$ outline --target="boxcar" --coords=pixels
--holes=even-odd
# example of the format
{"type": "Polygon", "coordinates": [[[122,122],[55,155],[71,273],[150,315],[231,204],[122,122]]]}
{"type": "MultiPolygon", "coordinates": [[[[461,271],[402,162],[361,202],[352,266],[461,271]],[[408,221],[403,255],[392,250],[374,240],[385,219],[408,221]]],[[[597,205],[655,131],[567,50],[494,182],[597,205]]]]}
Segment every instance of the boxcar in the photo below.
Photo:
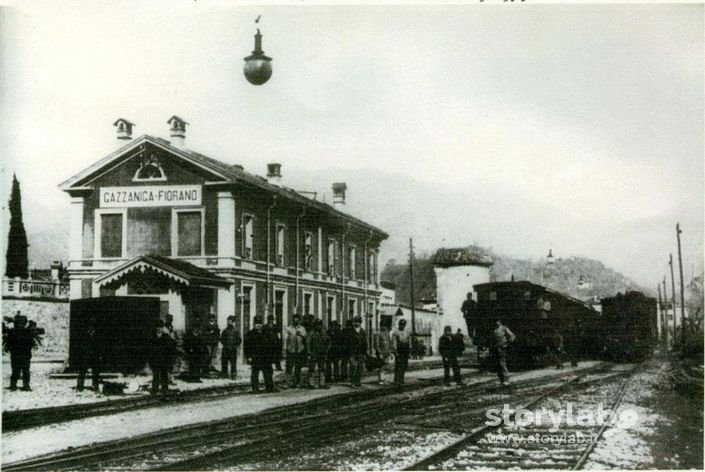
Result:
{"type": "Polygon", "coordinates": [[[151,340],[160,315],[160,301],[158,297],[105,297],[70,300],[69,353],[69,372],[77,369],[77,358],[86,355],[101,355],[103,370],[113,372],[132,372],[140,370],[146,364],[151,340]],[[89,341],[88,330],[93,330],[95,334],[94,341],[89,341]]]}
{"type": "Polygon", "coordinates": [[[582,358],[595,356],[599,350],[597,341],[601,334],[599,313],[586,303],[543,286],[526,281],[486,283],[475,285],[474,289],[477,294],[478,318],[472,321],[472,328],[475,332],[474,342],[478,348],[478,353],[487,352],[492,345],[492,338],[497,319],[501,319],[512,331],[517,336],[508,353],[510,368],[531,368],[545,363],[545,359],[560,346],[572,354],[582,358]]]}
{"type": "Polygon", "coordinates": [[[605,335],[603,348],[605,356],[610,360],[621,361],[635,361],[640,360],[650,355],[657,340],[657,309],[656,300],[636,291],[630,291],[623,294],[619,293],[614,297],[602,299],[602,317],[605,335]]]}

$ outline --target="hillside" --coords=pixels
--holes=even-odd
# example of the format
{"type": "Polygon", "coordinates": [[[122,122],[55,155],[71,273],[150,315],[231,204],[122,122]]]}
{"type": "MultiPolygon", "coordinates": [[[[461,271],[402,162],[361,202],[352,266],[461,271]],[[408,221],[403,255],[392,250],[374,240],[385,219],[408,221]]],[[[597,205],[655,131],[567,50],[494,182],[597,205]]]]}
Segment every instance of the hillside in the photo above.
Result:
{"type": "MultiPolygon", "coordinates": [[[[536,261],[506,257],[488,251],[494,262],[490,269],[490,281],[508,281],[514,276],[515,280],[525,280],[544,285],[562,293],[584,300],[594,297],[607,297],[626,290],[639,290],[650,295],[654,294],[642,288],[619,273],[598,261],[580,257],[573,257],[555,260],[553,264],[547,265],[544,260],[536,261]]],[[[430,255],[415,259],[414,272],[415,299],[435,298],[435,275],[430,255]]],[[[410,286],[408,264],[399,264],[392,259],[383,269],[381,279],[395,284],[398,302],[408,303],[410,299],[410,286]]]]}

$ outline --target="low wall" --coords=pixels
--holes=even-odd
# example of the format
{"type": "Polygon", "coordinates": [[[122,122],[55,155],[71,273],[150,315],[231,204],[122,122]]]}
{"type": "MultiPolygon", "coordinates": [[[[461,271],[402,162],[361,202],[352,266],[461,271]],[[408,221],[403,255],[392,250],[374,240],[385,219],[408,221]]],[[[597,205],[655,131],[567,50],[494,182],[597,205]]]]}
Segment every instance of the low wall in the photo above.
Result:
{"type": "Polygon", "coordinates": [[[69,301],[42,301],[11,299],[2,299],[2,316],[13,317],[18,310],[30,320],[35,321],[39,327],[44,328],[46,332],[43,338],[43,344],[33,352],[33,356],[38,358],[63,359],[68,358],[69,332],[69,301]]]}

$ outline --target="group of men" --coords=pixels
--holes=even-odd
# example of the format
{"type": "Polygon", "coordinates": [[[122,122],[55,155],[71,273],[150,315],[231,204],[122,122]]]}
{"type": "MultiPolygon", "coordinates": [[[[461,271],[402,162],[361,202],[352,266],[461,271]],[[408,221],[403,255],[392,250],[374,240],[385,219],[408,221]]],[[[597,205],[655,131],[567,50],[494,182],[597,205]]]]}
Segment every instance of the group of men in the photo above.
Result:
{"type": "MultiPolygon", "coordinates": [[[[349,380],[351,387],[361,387],[361,378],[369,353],[368,338],[360,316],[353,317],[342,329],[339,322],[333,320],[326,331],[321,320],[311,317],[303,319],[299,314],[293,316],[291,325],[286,328],[281,339],[279,329],[272,323],[270,329],[262,324],[261,316],[254,317],[254,327],[244,337],[244,355],[251,368],[251,388],[254,393],[259,392],[260,373],[264,376],[265,391],[270,392],[276,391],[273,381],[273,364],[279,363],[283,350],[286,362],[284,386],[288,388],[329,388],[329,384],[349,380]],[[306,376],[301,375],[305,368],[308,372],[306,376]]],[[[401,320],[398,329],[392,334],[385,328],[374,335],[372,347],[377,359],[379,381],[383,382],[382,369],[391,356],[395,356],[395,385],[403,384],[411,348],[409,333],[405,329],[406,321],[401,320]]]]}
{"type": "MultiPolygon", "coordinates": [[[[348,381],[354,387],[360,387],[364,366],[373,352],[379,384],[385,384],[383,373],[390,359],[394,359],[394,384],[398,386],[403,384],[411,352],[411,334],[406,328],[406,319],[399,320],[397,328],[391,331],[384,325],[372,338],[373,344],[369,347],[367,334],[362,327],[362,319],[357,315],[343,327],[336,321],[332,321],[326,331],[321,320],[308,316],[303,319],[297,314],[283,333],[270,314],[265,325],[261,316],[255,316],[252,328],[244,336],[244,355],[251,368],[251,387],[253,392],[259,392],[259,376],[263,375],[266,392],[276,392],[273,380],[274,365],[281,371],[281,360],[285,354],[286,366],[286,387],[291,388],[329,388],[327,384],[348,381]],[[307,378],[301,378],[304,367],[308,370],[307,378]]],[[[218,344],[222,344],[220,376],[227,378],[237,379],[237,354],[243,339],[235,326],[235,316],[227,317],[227,327],[221,332],[217,324],[215,315],[210,315],[206,326],[195,322],[182,341],[173,326],[173,317],[167,314],[164,320],[159,320],[150,345],[148,361],[153,374],[151,393],[168,392],[170,372],[180,370],[180,354],[184,354],[188,363],[187,380],[196,381],[213,370],[218,344]]],[[[28,319],[18,312],[13,320],[14,328],[4,328],[4,348],[11,353],[12,372],[10,390],[16,390],[18,379],[23,378],[23,390],[30,390],[29,366],[32,349],[37,343],[37,327],[28,325],[28,319]]],[[[457,385],[462,383],[458,359],[464,350],[464,337],[460,330],[454,335],[450,326],[446,326],[439,342],[439,352],[443,360],[445,385],[450,385],[450,370],[457,385]]],[[[507,347],[516,338],[510,329],[497,320],[493,349],[499,378],[502,384],[508,382],[507,347]]],[[[88,368],[92,370],[92,386],[97,392],[100,379],[100,356],[86,350],[87,355],[77,359],[78,371],[77,391],[83,390],[88,368]]],[[[474,336],[476,313],[476,305],[470,293],[461,308],[467,323],[469,336],[474,336]]],[[[86,342],[90,344],[92,333],[89,327],[86,342]]]]}

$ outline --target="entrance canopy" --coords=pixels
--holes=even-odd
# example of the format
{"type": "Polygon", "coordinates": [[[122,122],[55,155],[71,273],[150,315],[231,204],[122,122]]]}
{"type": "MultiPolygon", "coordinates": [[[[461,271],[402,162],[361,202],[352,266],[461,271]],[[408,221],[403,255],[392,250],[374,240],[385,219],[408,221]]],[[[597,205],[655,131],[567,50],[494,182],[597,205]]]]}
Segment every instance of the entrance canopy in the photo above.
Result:
{"type": "Polygon", "coordinates": [[[222,278],[208,270],[196,266],[186,261],[153,255],[141,255],[119,266],[96,278],[94,282],[102,287],[108,285],[118,283],[128,276],[143,274],[147,271],[152,271],[164,276],[174,282],[188,287],[219,288],[224,288],[228,289],[232,282],[222,278]]]}

